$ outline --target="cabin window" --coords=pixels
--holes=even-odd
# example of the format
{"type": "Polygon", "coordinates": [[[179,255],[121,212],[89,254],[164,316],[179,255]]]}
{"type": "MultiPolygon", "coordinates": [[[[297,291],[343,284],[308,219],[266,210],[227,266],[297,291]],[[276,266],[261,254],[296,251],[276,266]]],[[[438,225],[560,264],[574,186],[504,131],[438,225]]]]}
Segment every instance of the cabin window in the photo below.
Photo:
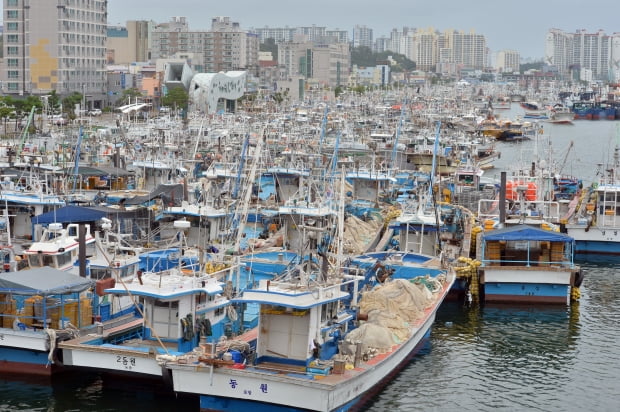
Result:
{"type": "Polygon", "coordinates": [[[40,257],[39,255],[28,255],[28,262],[30,267],[42,267],[40,257]]]}
{"type": "Polygon", "coordinates": [[[111,275],[108,269],[102,269],[98,268],[96,269],[91,269],[90,272],[90,276],[92,279],[99,280],[105,279],[111,277],[111,275]]]}
{"type": "Polygon", "coordinates": [[[158,307],[169,308],[178,308],[178,301],[167,301],[155,300],[154,305],[154,306],[158,307]]]}
{"type": "Polygon", "coordinates": [[[68,229],[68,236],[77,237],[78,235],[77,231],[77,227],[75,226],[70,226],[66,229],[68,229]]]}
{"type": "Polygon", "coordinates": [[[338,310],[338,302],[331,302],[322,306],[321,313],[321,322],[325,322],[329,320],[337,318],[338,310]]]}
{"type": "Polygon", "coordinates": [[[72,260],[71,253],[70,251],[57,255],[57,257],[58,267],[62,267],[71,264],[72,260]]]}
{"type": "Polygon", "coordinates": [[[196,294],[195,301],[197,305],[203,304],[207,302],[207,300],[211,300],[209,295],[205,293],[201,293],[197,295],[196,294]]]}
{"type": "Polygon", "coordinates": [[[55,266],[54,257],[53,255],[42,255],[42,266],[49,266],[53,267],[55,266]]]}
{"type": "Polygon", "coordinates": [[[605,194],[605,201],[610,202],[615,202],[615,192],[610,192],[605,194]]]}

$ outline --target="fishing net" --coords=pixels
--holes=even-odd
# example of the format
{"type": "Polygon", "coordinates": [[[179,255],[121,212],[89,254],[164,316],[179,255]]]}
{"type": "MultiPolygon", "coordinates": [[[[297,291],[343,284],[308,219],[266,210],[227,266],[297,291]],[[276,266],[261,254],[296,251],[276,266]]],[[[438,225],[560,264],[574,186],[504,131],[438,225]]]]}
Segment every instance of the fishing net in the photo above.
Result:
{"type": "Polygon", "coordinates": [[[379,214],[371,216],[374,218],[365,221],[354,216],[348,216],[345,223],[344,238],[344,252],[351,254],[360,254],[366,252],[370,244],[374,239],[383,224],[383,220],[379,214]]]}
{"type": "Polygon", "coordinates": [[[390,349],[394,345],[402,342],[409,337],[412,324],[423,316],[425,309],[431,306],[436,296],[431,290],[436,291],[441,284],[429,277],[421,277],[411,280],[397,279],[378,286],[364,294],[359,303],[360,313],[368,314],[368,320],[347,335],[346,340],[351,343],[361,342],[362,348],[362,353],[372,355],[378,351],[383,352],[390,349]]]}

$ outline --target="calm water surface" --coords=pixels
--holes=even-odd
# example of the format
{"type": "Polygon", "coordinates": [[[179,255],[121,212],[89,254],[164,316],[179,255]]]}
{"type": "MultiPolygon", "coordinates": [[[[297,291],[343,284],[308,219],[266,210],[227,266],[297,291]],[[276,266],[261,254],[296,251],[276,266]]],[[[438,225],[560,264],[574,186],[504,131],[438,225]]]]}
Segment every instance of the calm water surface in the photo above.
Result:
{"type": "MultiPolygon", "coordinates": [[[[586,273],[580,302],[569,307],[499,307],[467,308],[455,303],[447,303],[440,309],[428,345],[368,407],[368,411],[457,411],[525,410],[554,411],[617,411],[620,404],[620,310],[620,261],[599,263],[586,259],[581,263],[586,273]]],[[[51,382],[0,375],[0,411],[155,411],[198,411],[197,399],[190,397],[178,398],[165,392],[159,386],[104,379],[96,374],[71,374],[51,382]]],[[[499,143],[503,156],[497,163],[498,168],[487,173],[499,175],[499,170],[520,161],[531,162],[533,146],[548,147],[550,140],[555,159],[563,159],[570,141],[574,141],[574,147],[568,155],[563,172],[581,177],[586,185],[596,179],[596,164],[609,162],[615,145],[620,142],[617,126],[620,122],[598,121],[577,121],[574,126],[544,125],[543,137],[539,142],[499,143]]],[[[506,117],[519,113],[514,108],[506,117]]]]}

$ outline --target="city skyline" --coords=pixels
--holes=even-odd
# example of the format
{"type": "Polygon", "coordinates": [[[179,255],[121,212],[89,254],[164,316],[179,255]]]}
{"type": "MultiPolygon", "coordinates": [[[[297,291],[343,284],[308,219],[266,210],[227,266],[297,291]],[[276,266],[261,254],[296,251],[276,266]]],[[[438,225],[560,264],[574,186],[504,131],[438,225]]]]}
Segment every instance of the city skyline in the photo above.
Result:
{"type": "Polygon", "coordinates": [[[394,0],[373,1],[367,0],[342,0],[336,1],[316,0],[302,11],[288,0],[270,0],[258,11],[254,0],[236,0],[234,8],[228,3],[211,3],[207,8],[202,0],[180,0],[170,7],[170,1],[158,0],[133,0],[129,3],[118,0],[108,0],[108,23],[124,25],[127,20],[153,20],[159,23],[167,22],[172,16],[186,16],[192,29],[209,29],[212,16],[228,16],[246,30],[252,27],[317,26],[351,31],[356,24],[365,25],[373,29],[375,39],[382,36],[388,36],[392,29],[402,30],[404,26],[415,28],[433,28],[440,31],[452,29],[467,32],[472,30],[486,37],[488,46],[493,53],[503,50],[516,50],[525,58],[542,59],[544,55],[545,35],[550,29],[555,28],[571,33],[583,29],[590,34],[602,30],[609,35],[620,31],[620,23],[616,23],[614,11],[619,9],[616,3],[609,0],[599,0],[593,8],[575,0],[549,0],[545,1],[523,0],[509,4],[488,0],[480,0],[470,3],[451,0],[437,0],[429,2],[394,0]]]}

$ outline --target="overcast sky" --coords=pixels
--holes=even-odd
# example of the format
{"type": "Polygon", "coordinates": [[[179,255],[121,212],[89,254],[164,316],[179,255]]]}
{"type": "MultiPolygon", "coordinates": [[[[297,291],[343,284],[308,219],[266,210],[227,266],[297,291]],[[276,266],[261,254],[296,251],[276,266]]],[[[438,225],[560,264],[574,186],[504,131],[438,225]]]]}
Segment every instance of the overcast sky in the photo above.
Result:
{"type": "Polygon", "coordinates": [[[308,1],[286,0],[108,0],[108,23],[113,24],[123,24],[128,20],[153,20],[157,22],[166,22],[173,16],[187,16],[191,29],[210,29],[210,18],[217,16],[228,16],[246,29],[257,27],[309,26],[314,24],[332,29],[351,30],[355,24],[363,24],[374,29],[374,38],[389,34],[393,27],[402,30],[403,26],[418,28],[432,27],[441,31],[452,29],[475,32],[485,36],[491,52],[506,49],[518,50],[522,57],[543,58],[545,35],[551,27],[569,32],[584,29],[591,34],[601,29],[610,34],[620,31],[620,2],[616,0],[519,0],[424,0],[312,0],[308,1]]]}

